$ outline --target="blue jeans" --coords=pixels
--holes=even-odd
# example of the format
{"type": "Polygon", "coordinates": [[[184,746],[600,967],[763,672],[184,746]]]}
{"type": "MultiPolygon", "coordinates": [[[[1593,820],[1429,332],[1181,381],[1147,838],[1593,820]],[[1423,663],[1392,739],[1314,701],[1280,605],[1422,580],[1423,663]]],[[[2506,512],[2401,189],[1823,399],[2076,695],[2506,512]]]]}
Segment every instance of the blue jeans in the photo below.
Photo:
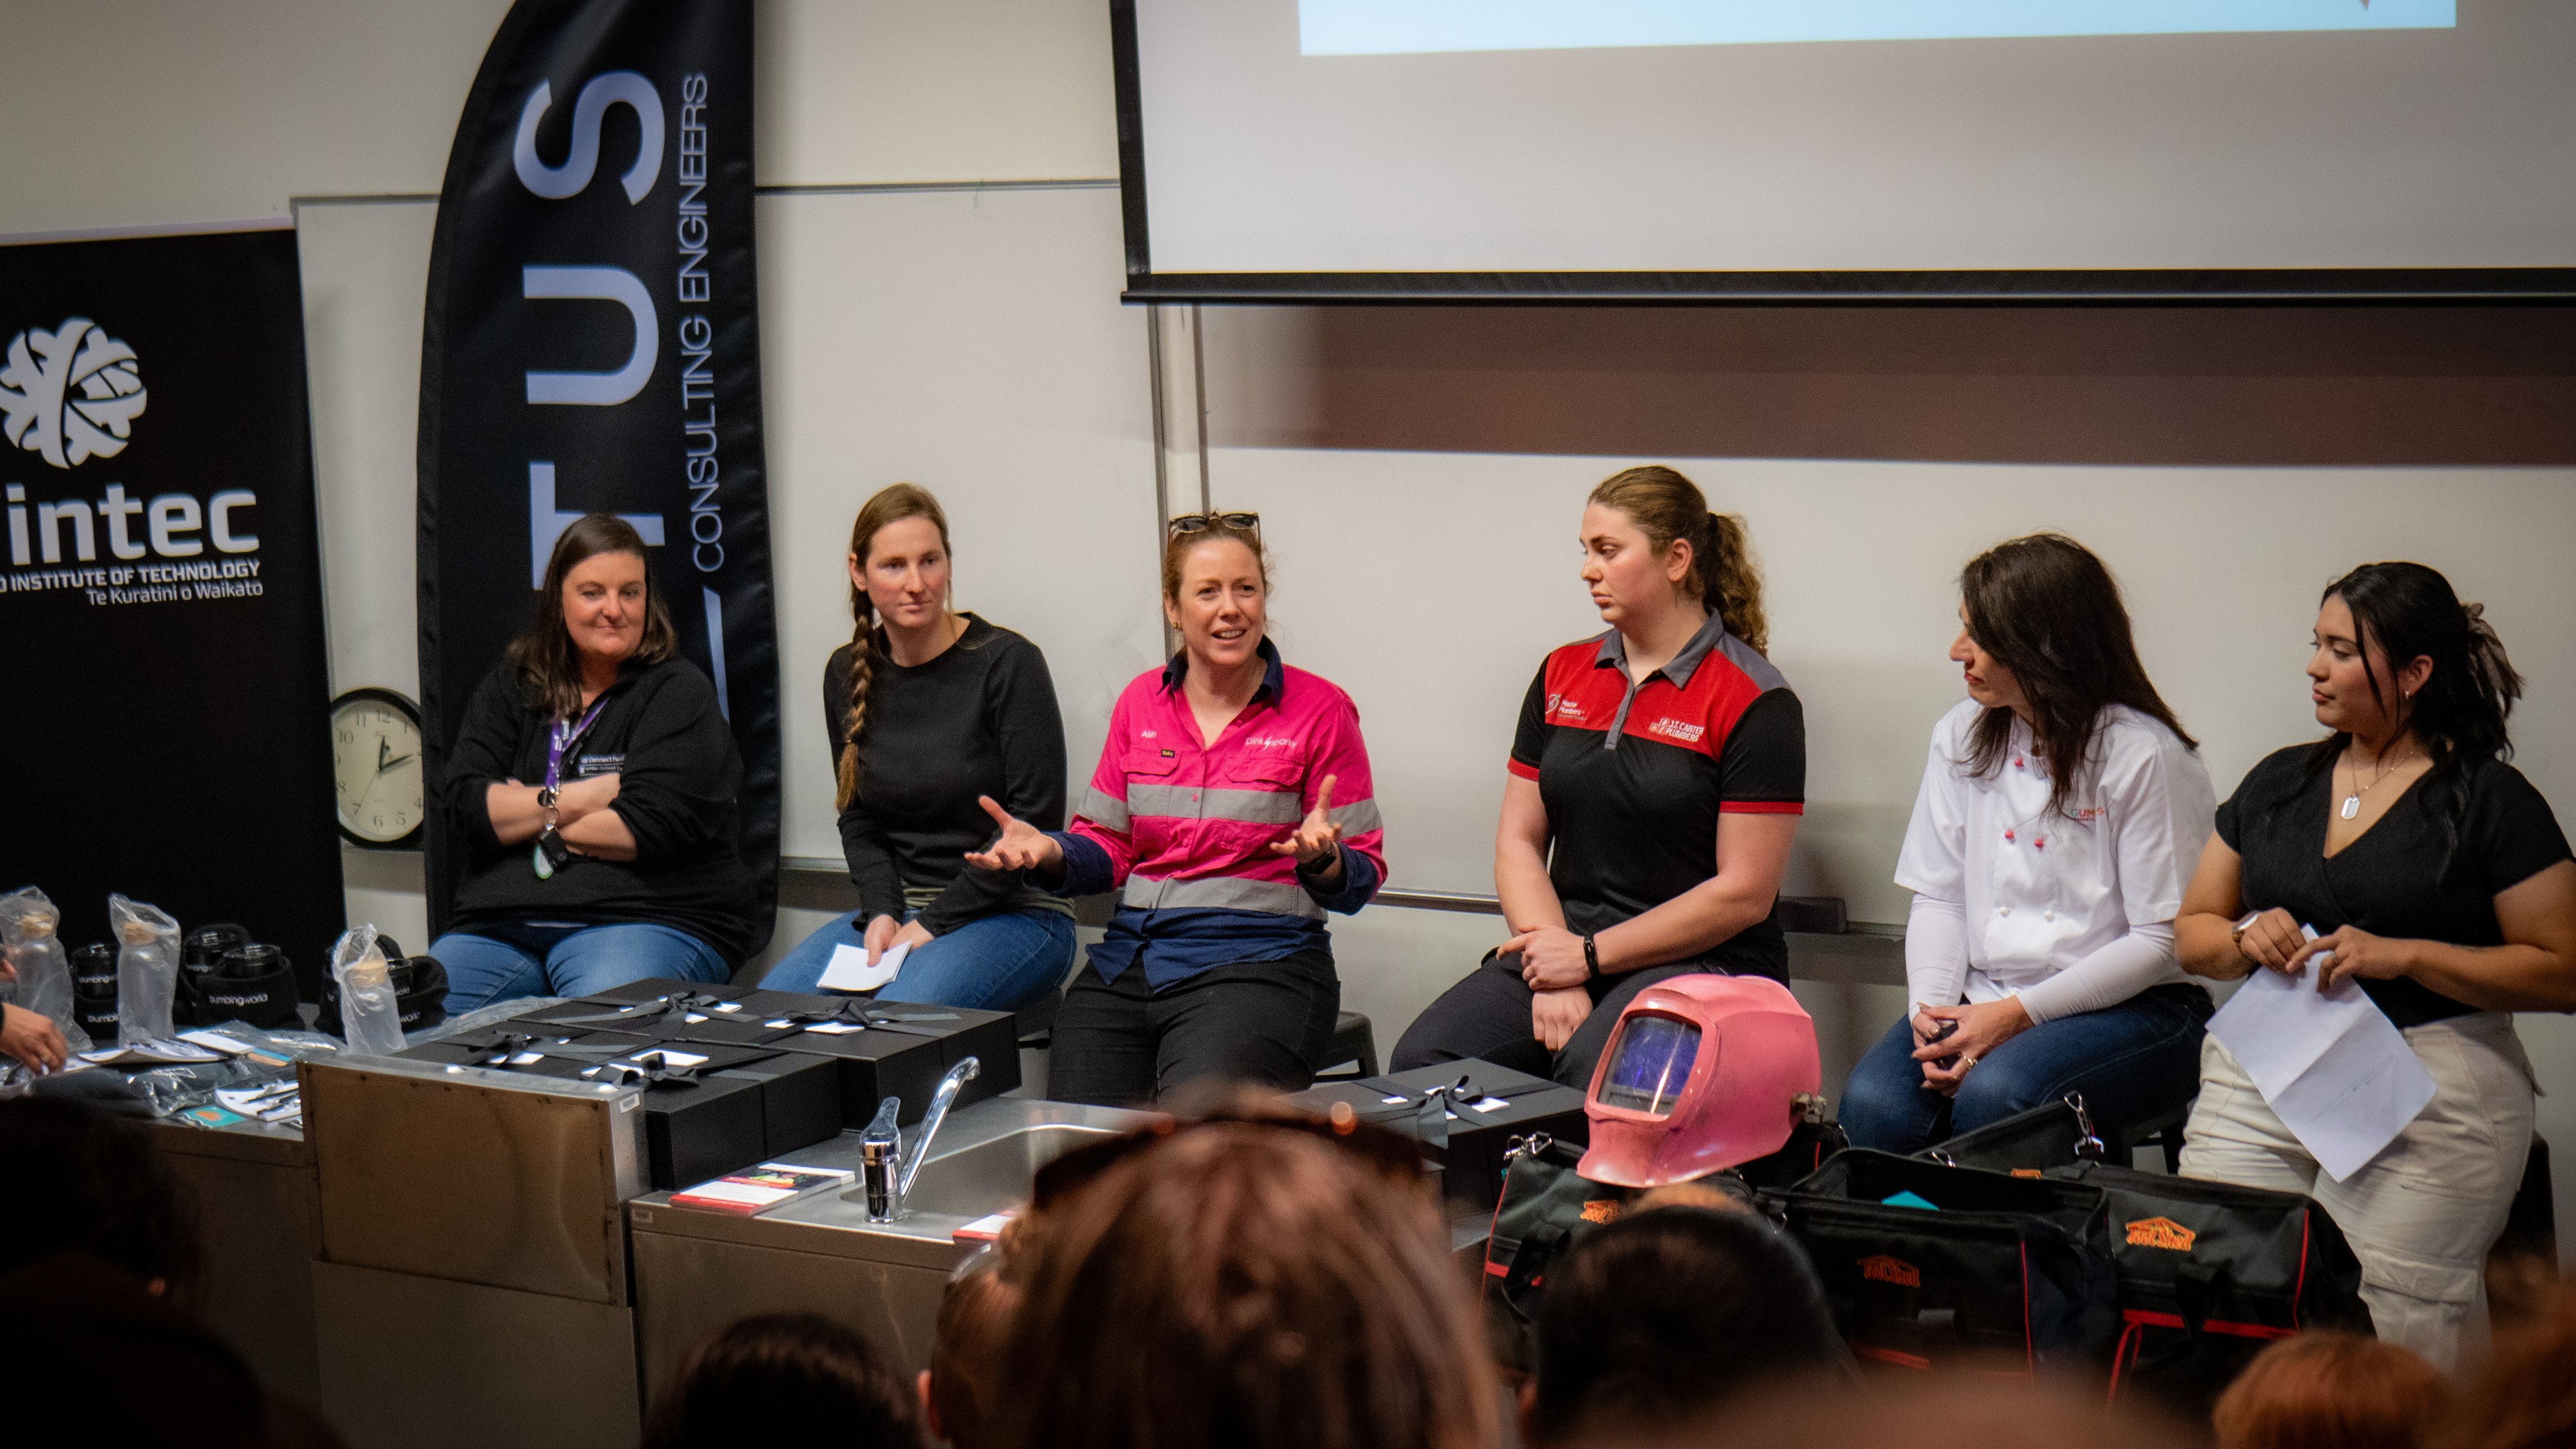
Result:
{"type": "MultiPolygon", "coordinates": [[[[1040,909],[998,913],[981,917],[912,950],[895,979],[876,994],[876,1000],[1014,1012],[1059,986],[1070,971],[1075,942],[1073,919],[1061,912],[1040,909]]],[[[864,923],[855,911],[823,925],[771,966],[760,984],[767,989],[814,992],[838,945],[861,946],[864,923]]]]}
{"type": "Polygon", "coordinates": [[[2213,1006],[2205,988],[2177,983],[2153,987],[2117,1005],[2036,1025],[1983,1056],[1950,1099],[1924,1088],[1909,1019],[1901,1018],[1854,1068],[1846,1085],[1839,1119],[1854,1145],[1905,1155],[2075,1092],[2082,1094],[2096,1129],[2105,1135],[2191,1101],[2198,1091],[2200,1047],[2213,1006]]]}
{"type": "Polygon", "coordinates": [[[711,945],[672,927],[639,923],[599,925],[513,922],[443,935],[429,947],[449,975],[446,1011],[451,1017],[497,1001],[536,996],[584,996],[647,978],[679,978],[712,985],[728,981],[732,969],[711,945]]]}

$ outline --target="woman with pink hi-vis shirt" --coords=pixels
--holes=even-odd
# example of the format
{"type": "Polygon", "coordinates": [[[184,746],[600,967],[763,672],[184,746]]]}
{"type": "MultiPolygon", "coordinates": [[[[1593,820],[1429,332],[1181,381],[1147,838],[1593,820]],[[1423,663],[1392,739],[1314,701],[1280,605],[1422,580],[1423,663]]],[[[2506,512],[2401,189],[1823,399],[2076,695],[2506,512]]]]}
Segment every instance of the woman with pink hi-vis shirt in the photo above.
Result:
{"type": "Polygon", "coordinates": [[[1265,633],[1268,579],[1257,514],[1189,514],[1170,520],[1163,566],[1164,612],[1185,643],[1169,663],[1130,682],[1114,707],[1100,762],[1069,830],[1046,833],[983,800],[1003,830],[989,850],[965,857],[984,869],[1017,871],[1065,896],[1121,889],[1120,908],[1071,987],[1054,1025],[1049,1098],[1119,1106],[1149,1101],[1195,1079],[1224,1078],[1289,1091],[1306,1087],[1338,1017],[1340,992],[1324,912],[1356,913],[1385,879],[1382,831],[1356,708],[1346,693],[1319,676],[1285,665],[1265,633]]]}

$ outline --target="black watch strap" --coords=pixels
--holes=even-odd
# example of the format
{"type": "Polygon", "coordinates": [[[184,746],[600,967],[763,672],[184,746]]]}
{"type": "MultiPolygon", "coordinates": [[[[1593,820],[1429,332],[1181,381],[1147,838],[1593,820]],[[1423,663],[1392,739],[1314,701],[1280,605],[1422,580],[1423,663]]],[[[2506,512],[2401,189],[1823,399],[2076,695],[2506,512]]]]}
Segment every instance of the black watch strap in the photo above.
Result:
{"type": "Polygon", "coordinates": [[[1587,980],[1598,980],[1602,974],[1597,948],[1595,935],[1587,934],[1582,937],[1583,949],[1588,972],[1587,980]]]}

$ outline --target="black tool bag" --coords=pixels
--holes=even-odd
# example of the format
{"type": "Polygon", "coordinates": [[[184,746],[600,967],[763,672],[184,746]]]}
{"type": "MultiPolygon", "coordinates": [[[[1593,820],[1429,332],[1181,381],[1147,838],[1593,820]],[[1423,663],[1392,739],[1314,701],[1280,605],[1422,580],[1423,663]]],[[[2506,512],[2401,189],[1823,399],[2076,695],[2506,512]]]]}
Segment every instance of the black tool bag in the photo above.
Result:
{"type": "Polygon", "coordinates": [[[1785,1191],[1763,1193],[1761,1202],[1807,1248],[1848,1345],[1864,1360],[1912,1368],[1965,1367],[2023,1372],[2107,1363],[2120,1331],[2118,1290],[2104,1193],[2089,1184],[2009,1175],[1855,1149],[1835,1155],[1820,1171],[1785,1191]],[[1933,1205],[1929,1208],[1887,1202],[1903,1193],[1933,1205]]]}
{"type": "Polygon", "coordinates": [[[2028,1176],[2106,1157],[2106,1147],[2095,1131],[2081,1095],[2070,1093],[2060,1099],[1991,1123],[1913,1154],[1917,1158],[1954,1166],[2028,1176]]]}
{"type": "MultiPolygon", "coordinates": [[[[1487,1246],[1482,1296],[1489,1339],[1498,1363],[1523,1372],[1534,1371],[1534,1328],[1548,1270],[1576,1241],[1615,1219],[1645,1191],[1582,1179],[1575,1169],[1586,1148],[1542,1131],[1506,1143],[1504,1179],[1487,1246]]],[[[1839,1125],[1818,1120],[1825,1105],[1820,1098],[1793,1128],[1788,1144],[1772,1155],[1698,1179],[1697,1183],[1755,1207],[1757,1188],[1807,1177],[1847,1141],[1839,1125]]]]}
{"type": "Polygon", "coordinates": [[[2102,1190],[2109,1204],[2111,1235],[2119,1269],[2123,1326],[2112,1365],[2113,1399],[2145,1396],[2182,1415],[2205,1417],[2245,1364],[2271,1341],[2311,1329],[2341,1329],[2369,1335],[2374,1327],[2359,1294],[2362,1273],[2354,1253],[2328,1214],[2314,1200],[2299,1194],[2160,1175],[2095,1162],[2051,1170],[2050,1177],[2102,1190]]]}

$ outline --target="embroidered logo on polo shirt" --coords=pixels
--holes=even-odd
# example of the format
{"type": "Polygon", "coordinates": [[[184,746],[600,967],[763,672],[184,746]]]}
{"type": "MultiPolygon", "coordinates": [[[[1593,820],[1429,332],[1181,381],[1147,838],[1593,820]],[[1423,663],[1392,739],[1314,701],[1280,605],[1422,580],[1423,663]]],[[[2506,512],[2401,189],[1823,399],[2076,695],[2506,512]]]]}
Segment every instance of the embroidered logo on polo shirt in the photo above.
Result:
{"type": "Polygon", "coordinates": [[[1705,724],[1685,722],[1666,717],[1657,720],[1647,727],[1647,733],[1664,736],[1689,743],[1695,743],[1701,740],[1706,732],[1705,724]]]}
{"type": "Polygon", "coordinates": [[[1579,702],[1556,695],[1551,695],[1548,712],[1567,720],[1579,722],[1585,719],[1585,712],[1579,702]]]}
{"type": "Polygon", "coordinates": [[[1243,742],[1246,748],[1268,749],[1292,747],[1298,743],[1294,737],[1278,736],[1249,738],[1243,742]]]}
{"type": "Polygon", "coordinates": [[[1920,1287],[1920,1273],[1916,1266],[1891,1256],[1879,1255],[1857,1260],[1865,1279],[1906,1287],[1920,1287]]]}
{"type": "Polygon", "coordinates": [[[2108,807],[2094,806],[2092,807],[2078,807],[2068,812],[2071,819],[2079,823],[2091,823],[2107,817],[2108,807]]]}
{"type": "Polygon", "coordinates": [[[2190,1252],[2198,1236],[2195,1231],[2168,1218],[2159,1216],[2130,1222],[2126,1230],[2127,1245],[2190,1252]]]}

